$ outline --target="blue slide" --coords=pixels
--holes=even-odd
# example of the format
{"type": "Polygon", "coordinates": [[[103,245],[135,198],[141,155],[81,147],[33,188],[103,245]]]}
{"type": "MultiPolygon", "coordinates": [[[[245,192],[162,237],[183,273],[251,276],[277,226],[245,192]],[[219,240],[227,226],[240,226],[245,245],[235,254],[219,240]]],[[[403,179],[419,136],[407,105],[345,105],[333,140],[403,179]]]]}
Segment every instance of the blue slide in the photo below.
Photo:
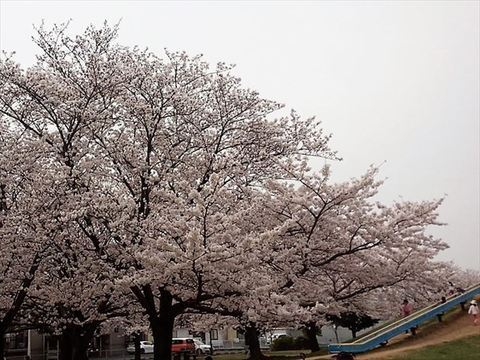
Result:
{"type": "Polygon", "coordinates": [[[362,353],[373,349],[386,342],[390,339],[400,334],[404,333],[410,329],[455,307],[463,302],[468,302],[476,296],[480,294],[480,284],[468,288],[464,293],[453,295],[447,298],[445,303],[439,303],[431,305],[397,321],[386,325],[373,332],[366,335],[351,343],[335,344],[331,344],[327,347],[330,353],[337,353],[341,352],[352,353],[362,353]]]}

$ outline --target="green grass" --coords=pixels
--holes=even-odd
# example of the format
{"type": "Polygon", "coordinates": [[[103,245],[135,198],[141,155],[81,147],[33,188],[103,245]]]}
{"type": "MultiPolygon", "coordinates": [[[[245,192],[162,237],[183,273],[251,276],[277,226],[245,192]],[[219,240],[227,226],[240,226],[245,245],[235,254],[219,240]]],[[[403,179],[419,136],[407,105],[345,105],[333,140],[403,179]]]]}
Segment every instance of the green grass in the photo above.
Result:
{"type": "Polygon", "coordinates": [[[480,336],[474,336],[438,345],[426,347],[420,350],[409,352],[401,356],[392,358],[394,360],[450,360],[454,359],[471,360],[478,360],[480,357],[480,336]]]}
{"type": "MultiPolygon", "coordinates": [[[[307,350],[291,350],[287,351],[275,351],[271,352],[267,351],[262,353],[267,356],[273,360],[289,360],[300,359],[300,353],[308,354],[311,351],[307,350]]],[[[243,352],[239,353],[227,354],[222,354],[214,355],[213,358],[215,360],[242,360],[246,359],[246,354],[243,352]]],[[[322,355],[319,353],[314,353],[317,355],[322,355]]],[[[326,349],[323,355],[327,353],[326,349]]]]}
{"type": "Polygon", "coordinates": [[[246,357],[245,353],[235,353],[231,354],[224,354],[216,355],[216,353],[213,357],[214,360],[237,360],[246,359],[246,357]]]}

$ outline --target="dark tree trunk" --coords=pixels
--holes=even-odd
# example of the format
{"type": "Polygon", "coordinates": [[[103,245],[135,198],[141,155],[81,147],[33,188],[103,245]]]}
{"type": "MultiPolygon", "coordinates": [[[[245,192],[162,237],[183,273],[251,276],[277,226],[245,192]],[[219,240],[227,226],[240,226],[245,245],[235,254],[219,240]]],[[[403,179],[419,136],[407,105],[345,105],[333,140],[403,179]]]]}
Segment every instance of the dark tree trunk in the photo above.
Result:
{"type": "Polygon", "coordinates": [[[141,360],[141,356],[140,341],[140,334],[136,332],[133,336],[135,336],[134,337],[135,355],[134,360],[141,360]]]}
{"type": "Polygon", "coordinates": [[[134,285],[131,289],[134,294],[144,309],[147,314],[154,341],[154,360],[171,360],[172,353],[171,350],[173,333],[173,329],[175,318],[184,311],[184,307],[179,304],[173,304],[173,298],[170,292],[164,289],[160,289],[160,304],[157,312],[157,302],[150,285],[145,285],[140,287],[134,285]]]}
{"type": "Polygon", "coordinates": [[[85,335],[79,334],[75,337],[75,338],[73,342],[72,355],[72,360],[87,360],[88,358],[88,349],[89,341],[85,335]]]}
{"type": "Polygon", "coordinates": [[[73,356],[73,360],[88,360],[88,351],[89,345],[94,335],[97,325],[89,324],[84,327],[79,329],[79,331],[76,337],[76,343],[74,347],[73,356]]]}
{"type": "Polygon", "coordinates": [[[66,328],[63,332],[59,338],[59,354],[58,359],[61,360],[72,360],[72,348],[71,337],[69,333],[70,329],[66,328]]]}
{"type": "Polygon", "coordinates": [[[88,350],[89,344],[92,339],[97,326],[93,324],[88,324],[84,326],[71,326],[64,330],[60,338],[60,349],[59,360],[88,360],[88,350]]]}
{"type": "Polygon", "coordinates": [[[172,302],[173,304],[173,299],[171,295],[168,291],[161,291],[160,302],[160,307],[158,316],[150,317],[150,324],[154,341],[154,360],[170,360],[172,355],[171,350],[174,323],[176,315],[173,309],[172,302]]]}
{"type": "Polygon", "coordinates": [[[4,351],[5,353],[5,331],[2,329],[0,329],[0,359],[3,360],[4,355],[5,357],[4,351]]]}
{"type": "Polygon", "coordinates": [[[212,342],[212,331],[210,328],[209,335],[209,339],[210,351],[210,355],[214,356],[214,348],[212,342]]]}
{"type": "Polygon", "coordinates": [[[357,333],[356,329],[350,329],[352,333],[352,337],[355,338],[357,337],[357,333]]]}
{"type": "Polygon", "coordinates": [[[266,358],[261,351],[258,333],[255,323],[251,322],[246,326],[245,331],[245,340],[249,347],[249,359],[254,360],[261,360],[266,358]]]}
{"type": "Polygon", "coordinates": [[[315,322],[310,322],[306,324],[305,329],[304,331],[308,341],[309,350],[312,352],[316,352],[320,350],[320,349],[317,338],[317,334],[319,329],[315,322]]]}

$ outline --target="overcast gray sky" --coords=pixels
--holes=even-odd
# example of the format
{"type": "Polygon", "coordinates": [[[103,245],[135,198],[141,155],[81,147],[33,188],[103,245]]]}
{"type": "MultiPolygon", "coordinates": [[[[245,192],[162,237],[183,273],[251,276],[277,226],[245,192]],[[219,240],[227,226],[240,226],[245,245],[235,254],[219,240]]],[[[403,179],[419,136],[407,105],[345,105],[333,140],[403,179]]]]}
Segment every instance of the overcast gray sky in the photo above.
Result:
{"type": "Polygon", "coordinates": [[[31,40],[34,24],[39,25],[43,18],[47,24],[60,23],[72,18],[71,32],[82,32],[89,23],[100,25],[105,19],[114,24],[121,19],[120,43],[148,47],[158,54],[164,50],[185,50],[192,55],[202,53],[209,62],[223,61],[238,64],[234,72],[241,77],[246,85],[259,91],[263,96],[283,103],[305,116],[315,115],[322,120],[326,131],[333,133],[332,147],[345,159],[333,165],[334,180],[343,180],[362,174],[370,164],[383,164],[381,175],[387,179],[379,198],[386,203],[399,199],[418,200],[447,197],[441,208],[441,219],[449,225],[431,231],[445,240],[452,247],[441,255],[441,260],[452,260],[461,266],[480,270],[480,76],[479,71],[480,37],[480,1],[390,1],[244,2],[80,1],[14,1],[0,0],[0,46],[3,51],[17,51],[16,59],[24,65],[32,64],[37,50],[31,40]]]}

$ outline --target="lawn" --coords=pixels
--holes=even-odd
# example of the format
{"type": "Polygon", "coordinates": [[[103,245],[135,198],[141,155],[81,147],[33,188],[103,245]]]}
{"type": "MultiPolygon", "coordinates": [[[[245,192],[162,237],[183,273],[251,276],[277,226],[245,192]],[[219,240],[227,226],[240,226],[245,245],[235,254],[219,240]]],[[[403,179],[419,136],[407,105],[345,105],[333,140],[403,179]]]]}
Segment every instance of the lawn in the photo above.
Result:
{"type": "MultiPolygon", "coordinates": [[[[268,356],[270,359],[277,360],[288,360],[301,359],[300,353],[308,354],[310,350],[291,350],[289,351],[282,351],[264,352],[264,355],[268,356]]],[[[215,360],[242,360],[246,359],[246,353],[234,353],[232,354],[222,354],[214,355],[213,358],[215,360]]]]}
{"type": "Polygon", "coordinates": [[[426,347],[420,350],[409,352],[399,357],[392,358],[392,360],[444,360],[460,359],[465,360],[476,360],[480,359],[480,336],[473,336],[439,345],[426,347]]]}

